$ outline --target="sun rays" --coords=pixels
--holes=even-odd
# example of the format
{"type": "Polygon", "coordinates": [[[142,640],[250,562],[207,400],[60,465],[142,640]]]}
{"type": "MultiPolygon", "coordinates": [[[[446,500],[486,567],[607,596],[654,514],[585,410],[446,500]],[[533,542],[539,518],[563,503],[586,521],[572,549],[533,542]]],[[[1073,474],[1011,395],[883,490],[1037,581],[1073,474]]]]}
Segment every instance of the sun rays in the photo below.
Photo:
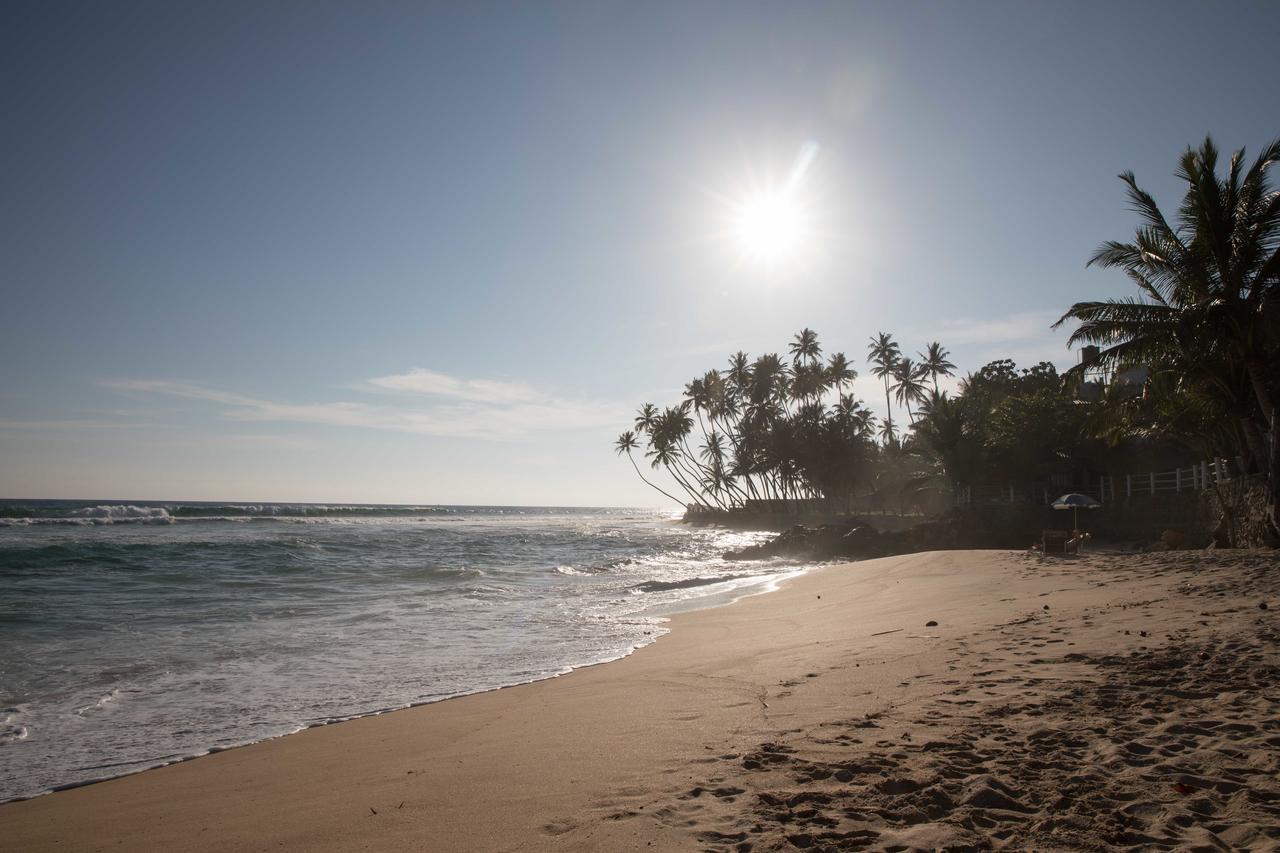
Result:
{"type": "Polygon", "coordinates": [[[807,140],[792,157],[743,157],[739,169],[720,174],[714,182],[701,184],[700,189],[714,203],[707,211],[711,219],[701,238],[712,245],[710,257],[728,265],[731,273],[777,281],[813,269],[822,253],[824,216],[820,205],[821,185],[813,168],[818,160],[819,144],[807,140]]]}

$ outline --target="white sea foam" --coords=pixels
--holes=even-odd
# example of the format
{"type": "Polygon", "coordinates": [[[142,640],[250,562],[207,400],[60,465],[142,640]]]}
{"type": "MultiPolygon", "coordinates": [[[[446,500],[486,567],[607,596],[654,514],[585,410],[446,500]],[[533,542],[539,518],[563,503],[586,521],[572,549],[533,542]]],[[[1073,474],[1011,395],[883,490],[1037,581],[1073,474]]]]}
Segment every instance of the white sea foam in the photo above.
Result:
{"type": "Polygon", "coordinates": [[[27,502],[0,522],[0,588],[7,590],[0,611],[20,618],[0,621],[0,644],[7,652],[0,744],[25,743],[0,759],[0,800],[21,797],[278,736],[299,728],[531,681],[626,655],[663,633],[661,616],[711,597],[741,597],[789,566],[724,562],[718,555],[760,541],[763,535],[672,525],[660,513],[579,510],[447,509],[356,507],[345,517],[339,505],[175,504],[144,506],[122,502],[27,502]]]}
{"type": "Polygon", "coordinates": [[[0,748],[26,739],[29,735],[29,728],[17,722],[22,711],[17,707],[0,710],[3,716],[0,720],[0,748]]]}
{"type": "Polygon", "coordinates": [[[81,508],[69,512],[67,517],[73,519],[88,519],[94,523],[105,524],[134,522],[157,523],[173,523],[173,518],[164,507],[147,507],[131,505],[100,505],[98,506],[81,508]]]}

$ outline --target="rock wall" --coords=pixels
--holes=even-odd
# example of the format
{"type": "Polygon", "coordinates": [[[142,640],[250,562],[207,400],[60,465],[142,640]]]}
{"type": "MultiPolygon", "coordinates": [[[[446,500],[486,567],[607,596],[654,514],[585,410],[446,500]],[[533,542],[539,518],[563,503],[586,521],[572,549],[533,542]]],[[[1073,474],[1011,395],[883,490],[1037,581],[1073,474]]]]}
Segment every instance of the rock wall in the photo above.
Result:
{"type": "Polygon", "coordinates": [[[1220,485],[1203,493],[1203,513],[1210,520],[1209,529],[1214,543],[1220,547],[1277,547],[1277,533],[1270,518],[1271,506],[1265,482],[1258,478],[1239,478],[1220,485]]]}

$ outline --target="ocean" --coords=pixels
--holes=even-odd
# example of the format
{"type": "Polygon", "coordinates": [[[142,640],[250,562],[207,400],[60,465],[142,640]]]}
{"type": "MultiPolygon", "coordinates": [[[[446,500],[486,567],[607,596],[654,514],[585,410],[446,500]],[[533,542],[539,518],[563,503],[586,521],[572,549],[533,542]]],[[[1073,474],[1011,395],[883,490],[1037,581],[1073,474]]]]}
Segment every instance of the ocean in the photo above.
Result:
{"type": "Polygon", "coordinates": [[[0,500],[0,802],[125,774],[319,725],[545,678],[626,655],[663,634],[664,616],[761,591],[807,567],[793,562],[726,563],[721,553],[761,541],[770,534],[684,526],[669,513],[645,509],[188,503],[0,500]]]}

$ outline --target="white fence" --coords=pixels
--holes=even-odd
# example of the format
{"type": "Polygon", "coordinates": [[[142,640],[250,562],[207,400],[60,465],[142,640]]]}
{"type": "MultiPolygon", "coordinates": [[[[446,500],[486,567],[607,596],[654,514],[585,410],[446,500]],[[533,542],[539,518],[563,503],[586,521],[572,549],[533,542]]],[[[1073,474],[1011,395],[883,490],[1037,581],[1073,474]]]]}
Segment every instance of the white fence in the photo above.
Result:
{"type": "Polygon", "coordinates": [[[1232,479],[1230,463],[1224,459],[1217,459],[1212,461],[1170,471],[1139,474],[1127,474],[1120,477],[1102,477],[1101,483],[1108,498],[1113,500],[1118,496],[1151,495],[1162,493],[1205,490],[1215,484],[1232,479]]]}
{"type": "Polygon", "coordinates": [[[1073,485],[1065,483],[1031,484],[983,484],[966,487],[956,498],[960,505],[980,504],[1048,504],[1064,493],[1074,492],[1087,495],[1103,503],[1109,503],[1124,498],[1205,490],[1216,484],[1230,480],[1233,476],[1231,464],[1225,459],[1217,459],[1182,468],[1160,472],[1131,473],[1120,475],[1103,475],[1088,486],[1073,485]]]}

